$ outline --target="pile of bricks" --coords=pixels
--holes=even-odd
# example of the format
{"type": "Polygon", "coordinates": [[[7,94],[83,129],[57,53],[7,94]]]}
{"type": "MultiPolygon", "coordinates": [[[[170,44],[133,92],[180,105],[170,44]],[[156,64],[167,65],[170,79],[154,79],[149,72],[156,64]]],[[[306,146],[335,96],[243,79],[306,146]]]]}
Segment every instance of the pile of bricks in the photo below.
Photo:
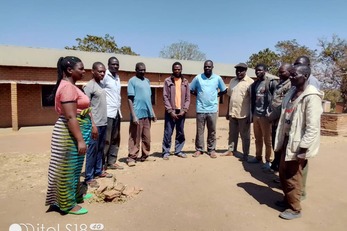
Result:
{"type": "Polygon", "coordinates": [[[98,181],[99,185],[100,186],[96,189],[89,189],[89,192],[93,193],[94,197],[89,200],[89,202],[99,202],[97,203],[112,202],[121,203],[127,201],[127,200],[132,198],[139,194],[144,189],[137,187],[133,186],[129,186],[117,181],[116,178],[112,177],[114,178],[104,179],[100,179],[100,181],[98,181]]]}

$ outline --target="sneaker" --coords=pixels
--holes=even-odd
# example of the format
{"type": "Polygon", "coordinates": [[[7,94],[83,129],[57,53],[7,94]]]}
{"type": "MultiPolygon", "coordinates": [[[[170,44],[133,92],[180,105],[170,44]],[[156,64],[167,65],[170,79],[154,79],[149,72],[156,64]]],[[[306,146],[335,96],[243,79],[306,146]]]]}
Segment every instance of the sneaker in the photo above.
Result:
{"type": "Polygon", "coordinates": [[[269,162],[265,162],[262,167],[263,170],[267,170],[271,169],[270,166],[271,168],[271,163],[269,162]]]}
{"type": "Polygon", "coordinates": [[[181,152],[178,153],[174,155],[181,158],[187,158],[187,155],[185,153],[181,152]]]}
{"type": "Polygon", "coordinates": [[[169,160],[170,153],[169,155],[169,153],[165,153],[163,156],[163,160],[169,160]]]}
{"type": "Polygon", "coordinates": [[[247,163],[260,163],[260,159],[259,161],[258,159],[254,157],[252,158],[248,158],[247,163]]]}
{"type": "Polygon", "coordinates": [[[300,211],[295,211],[291,209],[287,209],[278,215],[280,216],[278,217],[284,218],[282,219],[290,220],[294,219],[299,218],[302,216],[300,211]]]}

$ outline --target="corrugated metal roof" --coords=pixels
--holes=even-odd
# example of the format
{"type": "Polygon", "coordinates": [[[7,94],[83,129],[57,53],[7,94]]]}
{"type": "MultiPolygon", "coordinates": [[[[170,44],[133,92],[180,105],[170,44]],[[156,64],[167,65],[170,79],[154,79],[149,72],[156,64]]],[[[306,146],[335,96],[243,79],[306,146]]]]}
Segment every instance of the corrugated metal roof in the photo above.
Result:
{"type": "MultiPolygon", "coordinates": [[[[91,69],[93,63],[99,61],[107,65],[108,58],[112,56],[116,56],[120,63],[120,70],[133,72],[135,69],[135,64],[139,62],[145,63],[147,73],[159,73],[168,74],[173,73],[171,69],[173,62],[178,61],[182,63],[184,74],[195,75],[203,72],[203,61],[178,60],[158,58],[152,58],[140,56],[135,56],[118,54],[94,52],[76,51],[74,50],[58,49],[24,47],[0,45],[0,65],[5,66],[43,67],[50,68],[56,68],[57,60],[63,56],[75,56],[80,58],[83,62],[86,69],[91,69]]],[[[214,73],[222,76],[235,77],[235,64],[214,63],[214,73]]],[[[253,68],[248,68],[247,75],[255,79],[255,72],[253,68]]],[[[278,77],[268,74],[268,76],[277,78],[278,77]]]]}

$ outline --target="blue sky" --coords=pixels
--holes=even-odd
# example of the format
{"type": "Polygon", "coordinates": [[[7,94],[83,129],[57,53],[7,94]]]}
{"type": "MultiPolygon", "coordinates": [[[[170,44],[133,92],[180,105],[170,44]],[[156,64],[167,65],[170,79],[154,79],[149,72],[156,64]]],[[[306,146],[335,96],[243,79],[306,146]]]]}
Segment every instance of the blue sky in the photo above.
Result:
{"type": "Polygon", "coordinates": [[[82,38],[88,34],[92,35],[103,36],[107,33],[115,37],[118,46],[130,46],[135,52],[147,57],[158,57],[163,47],[182,40],[197,44],[202,52],[206,54],[207,58],[219,63],[234,63],[247,61],[250,55],[266,48],[274,49],[274,45],[279,41],[295,39],[301,44],[316,50],[318,38],[329,38],[333,34],[337,34],[340,38],[347,39],[347,0],[293,0],[289,1],[279,0],[242,0],[238,1],[230,0],[176,0],[172,1],[164,0],[106,0],[92,1],[88,0],[62,1],[36,0],[29,1],[9,0],[2,0],[0,10],[0,45],[9,45],[63,49],[66,46],[76,45],[75,38],[82,38]]]}

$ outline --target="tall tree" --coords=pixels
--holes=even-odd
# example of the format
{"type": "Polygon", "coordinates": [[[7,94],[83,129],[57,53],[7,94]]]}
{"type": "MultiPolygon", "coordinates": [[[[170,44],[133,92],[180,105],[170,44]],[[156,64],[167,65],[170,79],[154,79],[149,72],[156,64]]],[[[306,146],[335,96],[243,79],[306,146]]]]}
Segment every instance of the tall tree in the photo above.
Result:
{"type": "Polygon", "coordinates": [[[318,44],[321,49],[318,59],[320,63],[319,71],[318,73],[325,87],[332,89],[340,88],[342,98],[344,102],[344,112],[347,112],[347,41],[344,39],[342,39],[336,35],[332,35],[331,40],[325,39],[320,39],[318,44]]]}
{"type": "Polygon", "coordinates": [[[202,52],[199,49],[198,45],[184,41],[180,41],[176,43],[172,43],[172,44],[168,46],[165,46],[160,52],[159,56],[163,58],[175,59],[180,60],[189,60],[202,61],[206,60],[206,55],[202,52]]]}
{"type": "Polygon", "coordinates": [[[303,45],[301,45],[295,40],[297,39],[295,39],[291,40],[279,41],[275,46],[276,49],[280,58],[280,62],[283,63],[293,63],[296,59],[297,57],[302,56],[304,55],[309,57],[312,64],[315,60],[316,56],[316,51],[309,48],[303,45]]]}
{"type": "Polygon", "coordinates": [[[316,51],[309,48],[303,45],[300,45],[295,39],[291,40],[279,41],[275,46],[276,52],[271,50],[268,48],[262,50],[255,54],[252,54],[247,62],[250,67],[254,68],[257,64],[261,63],[266,64],[269,68],[269,72],[272,74],[277,75],[278,69],[281,63],[293,63],[297,57],[304,55],[309,57],[312,63],[314,63],[316,59],[316,51]]]}
{"type": "Polygon", "coordinates": [[[71,47],[66,46],[65,49],[72,50],[88,51],[95,52],[114,53],[121,54],[134,55],[138,55],[138,54],[132,51],[130,47],[126,46],[119,48],[115,41],[114,36],[109,36],[111,35],[107,34],[103,37],[102,37],[91,35],[87,35],[83,38],[77,38],[76,40],[78,44],[76,47],[75,45],[71,47]]]}
{"type": "Polygon", "coordinates": [[[262,50],[255,54],[252,54],[247,62],[247,65],[252,68],[255,68],[256,65],[261,63],[267,65],[269,70],[269,73],[276,75],[277,75],[278,68],[279,64],[279,57],[273,50],[272,52],[269,48],[265,48],[267,49],[262,50]]]}

